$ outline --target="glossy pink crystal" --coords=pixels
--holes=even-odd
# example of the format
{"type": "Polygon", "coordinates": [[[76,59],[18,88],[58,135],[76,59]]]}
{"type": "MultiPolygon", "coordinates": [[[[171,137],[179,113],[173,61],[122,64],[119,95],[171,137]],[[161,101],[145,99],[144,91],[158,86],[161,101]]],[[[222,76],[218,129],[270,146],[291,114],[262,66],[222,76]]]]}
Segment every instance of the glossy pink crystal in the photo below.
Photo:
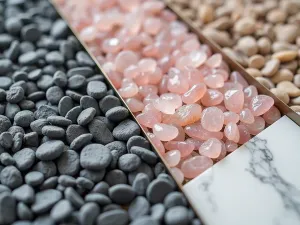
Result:
{"type": "Polygon", "coordinates": [[[205,109],[204,109],[202,113],[201,122],[202,127],[208,131],[213,132],[217,132],[221,130],[223,126],[224,122],[224,117],[223,113],[219,108],[215,107],[209,107],[205,109]]]}
{"type": "Polygon", "coordinates": [[[185,177],[190,179],[194,178],[202,173],[213,165],[213,161],[208,157],[204,156],[195,156],[191,158],[184,161],[181,166],[181,169],[185,177]]]}

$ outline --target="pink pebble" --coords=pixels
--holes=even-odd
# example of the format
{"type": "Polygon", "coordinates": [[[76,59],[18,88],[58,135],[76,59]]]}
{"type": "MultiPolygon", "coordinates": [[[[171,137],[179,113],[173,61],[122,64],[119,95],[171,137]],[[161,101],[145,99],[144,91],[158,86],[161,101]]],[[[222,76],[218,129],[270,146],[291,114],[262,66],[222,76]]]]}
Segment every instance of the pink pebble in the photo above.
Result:
{"type": "Polygon", "coordinates": [[[180,184],[182,184],[184,180],[184,175],[180,169],[176,167],[172,168],[170,168],[170,171],[176,181],[180,184]]]}
{"type": "Polygon", "coordinates": [[[204,95],[201,100],[201,103],[205,106],[215,106],[219,104],[223,101],[224,98],[222,93],[217,90],[212,89],[208,89],[206,93],[204,95]]]}
{"type": "Polygon", "coordinates": [[[188,82],[190,87],[191,87],[198,84],[203,82],[204,81],[204,77],[199,70],[192,67],[185,67],[183,70],[183,75],[188,78],[188,82]]]}
{"type": "Polygon", "coordinates": [[[206,60],[207,58],[207,54],[206,56],[205,52],[193,49],[189,54],[188,56],[191,61],[191,65],[193,68],[197,68],[203,64],[206,60]]]}
{"type": "Polygon", "coordinates": [[[191,179],[196,177],[202,173],[213,165],[213,161],[208,157],[204,156],[196,156],[194,157],[193,157],[184,161],[181,166],[181,171],[183,172],[184,176],[185,177],[191,179]]]}
{"type": "Polygon", "coordinates": [[[176,127],[177,127],[178,131],[178,133],[177,137],[172,140],[174,141],[184,141],[185,139],[185,132],[182,126],[175,124],[170,124],[172,125],[176,127]]]}
{"type": "Polygon", "coordinates": [[[203,128],[200,122],[196,123],[194,123],[190,125],[187,125],[184,129],[187,135],[190,137],[201,140],[201,141],[205,141],[209,139],[210,138],[216,138],[220,140],[223,138],[223,132],[211,132],[203,128]]]}
{"type": "Polygon", "coordinates": [[[173,74],[173,75],[169,77],[167,86],[169,91],[173,93],[183,94],[189,90],[189,84],[187,78],[186,78],[179,74],[173,74]]]}
{"type": "Polygon", "coordinates": [[[240,121],[246,124],[252,124],[254,121],[254,117],[251,111],[247,108],[243,109],[240,113],[240,121]]]}
{"type": "Polygon", "coordinates": [[[259,116],[267,112],[274,104],[274,99],[266,95],[258,95],[254,97],[253,97],[250,103],[250,110],[251,110],[253,115],[255,116],[259,116]]]}
{"type": "Polygon", "coordinates": [[[152,103],[158,99],[159,99],[159,96],[156,94],[149,94],[144,98],[143,103],[146,105],[152,103]]]}
{"type": "Polygon", "coordinates": [[[163,155],[165,154],[165,150],[164,146],[160,140],[152,133],[147,133],[147,137],[148,136],[150,140],[158,151],[163,155]]]}
{"type": "Polygon", "coordinates": [[[154,35],[158,34],[162,27],[162,23],[160,19],[152,17],[149,18],[144,21],[143,28],[144,32],[145,32],[151,35],[154,35]]]}
{"type": "Polygon", "coordinates": [[[212,68],[215,68],[220,66],[222,61],[222,55],[218,53],[215,53],[217,54],[213,54],[209,59],[208,57],[208,60],[204,63],[208,66],[212,68]]]}
{"type": "Polygon", "coordinates": [[[243,91],[239,90],[228,90],[224,95],[224,100],[225,106],[228,110],[233,112],[238,113],[243,109],[244,101],[244,95],[243,91]]]}
{"type": "Polygon", "coordinates": [[[200,48],[200,44],[198,40],[196,39],[192,39],[185,41],[182,46],[182,50],[186,52],[190,52],[194,50],[196,50],[200,48]]]}
{"type": "Polygon", "coordinates": [[[221,130],[224,124],[224,117],[223,113],[219,108],[215,107],[209,107],[205,109],[202,111],[201,123],[204,129],[211,132],[217,132],[221,130]]]}
{"type": "Polygon", "coordinates": [[[174,167],[177,166],[180,161],[181,157],[181,154],[179,150],[172,150],[165,153],[164,157],[167,163],[170,167],[174,167]]]}
{"type": "Polygon", "coordinates": [[[234,151],[238,148],[238,144],[235,142],[228,140],[226,140],[225,144],[227,152],[230,153],[234,151]]]}
{"type": "Polygon", "coordinates": [[[153,126],[153,132],[157,138],[161,140],[162,141],[170,141],[177,137],[178,133],[178,129],[174,126],[161,123],[158,123],[153,126]]]}
{"type": "Polygon", "coordinates": [[[154,125],[161,122],[162,121],[162,117],[160,112],[155,111],[151,110],[153,111],[148,110],[150,111],[144,112],[136,116],[137,121],[141,124],[146,127],[153,128],[154,125]]]}
{"type": "Polygon", "coordinates": [[[111,39],[106,39],[102,44],[102,48],[104,52],[109,53],[117,53],[121,50],[122,46],[121,41],[117,38],[109,38],[111,39]]]}
{"type": "Polygon", "coordinates": [[[140,86],[139,89],[139,94],[144,97],[145,97],[150,94],[158,94],[158,90],[157,86],[151,85],[142,85],[144,86],[140,86]]]}
{"type": "Polygon", "coordinates": [[[242,124],[240,125],[238,125],[239,132],[240,136],[240,138],[238,142],[239,144],[243,144],[250,140],[251,138],[251,136],[246,126],[242,124]]]}
{"type": "Polygon", "coordinates": [[[135,96],[138,92],[138,86],[133,82],[129,82],[131,83],[128,83],[124,85],[122,85],[122,86],[119,90],[119,95],[120,93],[121,97],[126,98],[130,98],[135,96]]]}
{"type": "Polygon", "coordinates": [[[219,139],[213,138],[211,138],[209,139],[203,143],[199,149],[199,154],[203,156],[206,156],[212,159],[215,159],[219,157],[221,153],[222,149],[222,144],[219,139]]]}
{"type": "Polygon", "coordinates": [[[238,123],[240,119],[239,115],[236,113],[228,111],[227,111],[223,113],[224,115],[224,124],[226,125],[231,122],[234,123],[238,123]]]}
{"type": "Polygon", "coordinates": [[[224,135],[225,135],[227,139],[233,141],[237,143],[239,141],[240,137],[238,126],[234,123],[228,123],[225,127],[224,131],[224,135]]]}
{"type": "Polygon", "coordinates": [[[200,147],[203,143],[204,142],[196,139],[190,138],[186,139],[186,142],[189,143],[190,143],[194,145],[194,150],[199,150],[200,147]]]}
{"type": "Polygon", "coordinates": [[[241,84],[244,88],[250,85],[248,83],[245,79],[239,72],[235,71],[233,71],[230,76],[230,79],[232,82],[241,84]]]}
{"type": "Polygon", "coordinates": [[[122,72],[127,68],[132,65],[133,65],[137,64],[138,60],[138,56],[134,52],[130,51],[121,51],[117,56],[115,60],[116,69],[118,72],[122,72]]]}
{"type": "Polygon", "coordinates": [[[263,118],[268,125],[269,123],[269,125],[274,123],[275,122],[279,119],[280,119],[281,115],[280,111],[274,106],[272,106],[263,116],[263,118]]]}
{"type": "Polygon", "coordinates": [[[141,72],[146,72],[153,73],[155,71],[157,64],[158,63],[154,60],[150,58],[144,58],[146,59],[141,59],[138,63],[138,67],[141,72]]]}
{"type": "Polygon", "coordinates": [[[136,112],[140,112],[144,109],[144,105],[143,102],[135,98],[129,98],[125,100],[127,101],[126,102],[130,110],[135,113],[136,112]]]}
{"type": "Polygon", "coordinates": [[[247,104],[247,106],[248,106],[252,99],[254,97],[258,95],[258,92],[256,87],[252,85],[249,86],[244,89],[245,104],[247,104]]]}
{"type": "Polygon", "coordinates": [[[222,75],[216,74],[211,74],[213,75],[209,75],[204,78],[204,83],[210,88],[220,88],[224,86],[224,79],[222,75]]]}
{"type": "Polygon", "coordinates": [[[195,103],[201,99],[204,95],[207,89],[205,85],[206,84],[200,83],[195,85],[194,85],[186,92],[182,95],[182,101],[186,104],[190,104],[195,103]]]}
{"type": "Polygon", "coordinates": [[[185,157],[189,155],[193,152],[194,148],[194,144],[183,141],[172,141],[165,143],[165,148],[168,150],[176,149],[180,151],[181,155],[181,157],[185,157]]]}
{"type": "Polygon", "coordinates": [[[265,126],[265,120],[261,117],[255,117],[255,119],[253,123],[251,124],[245,124],[246,127],[250,134],[255,135],[256,135],[262,131],[264,130],[265,126]]]}

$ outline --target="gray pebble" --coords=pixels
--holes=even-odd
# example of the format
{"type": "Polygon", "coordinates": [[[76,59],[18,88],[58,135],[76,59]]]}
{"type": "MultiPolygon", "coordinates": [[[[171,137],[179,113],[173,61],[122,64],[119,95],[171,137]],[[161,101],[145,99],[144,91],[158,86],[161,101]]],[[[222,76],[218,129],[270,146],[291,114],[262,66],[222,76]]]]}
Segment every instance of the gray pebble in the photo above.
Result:
{"type": "Polygon", "coordinates": [[[79,51],[78,53],[77,51],[76,58],[76,59],[79,65],[82,66],[88,66],[92,67],[95,66],[95,63],[87,53],[83,51],[79,51]]]}
{"type": "Polygon", "coordinates": [[[150,205],[148,201],[145,197],[141,196],[138,196],[133,200],[129,206],[128,211],[129,216],[131,220],[134,220],[145,215],[148,215],[150,210],[150,205]]]}
{"type": "Polygon", "coordinates": [[[163,174],[159,174],[157,177],[157,179],[163,179],[170,183],[170,185],[172,185],[174,190],[175,188],[176,190],[177,185],[174,179],[169,175],[165,173],[161,173],[163,174]]]}
{"type": "Polygon", "coordinates": [[[164,179],[154,179],[149,185],[146,192],[147,199],[152,203],[154,204],[158,203],[162,203],[164,199],[169,192],[173,191],[173,186],[168,182],[164,179]]]}
{"type": "Polygon", "coordinates": [[[149,185],[150,181],[148,176],[144,173],[139,173],[135,178],[132,184],[132,187],[135,191],[137,195],[145,195],[147,188],[149,185]]]}
{"type": "Polygon", "coordinates": [[[157,162],[157,158],[158,158],[156,154],[153,152],[145,148],[140,147],[136,146],[133,146],[130,151],[132,153],[137,155],[144,161],[149,164],[151,164],[151,165],[156,163],[157,162]]]}
{"type": "Polygon", "coordinates": [[[42,215],[44,216],[37,217],[33,223],[33,225],[55,225],[55,222],[47,215],[42,215]]]}
{"type": "Polygon", "coordinates": [[[125,154],[121,156],[118,161],[118,167],[122,170],[126,172],[131,172],[135,170],[139,167],[141,163],[141,159],[137,155],[133,154],[125,154]]]}
{"type": "Polygon", "coordinates": [[[13,136],[8,132],[2,132],[4,133],[0,134],[0,145],[5,148],[8,149],[12,147],[13,141],[13,136]]]}
{"type": "Polygon", "coordinates": [[[23,100],[25,93],[24,89],[22,88],[23,87],[17,86],[12,88],[6,92],[6,100],[10,103],[14,104],[18,103],[23,100]]]}
{"type": "Polygon", "coordinates": [[[10,225],[31,225],[33,224],[29,221],[17,221],[12,224],[10,225]]]}
{"type": "Polygon", "coordinates": [[[10,44],[13,40],[13,37],[11,35],[7,34],[1,32],[0,37],[0,48],[4,48],[4,49],[8,48],[10,44]]]}
{"type": "Polygon", "coordinates": [[[28,204],[32,203],[34,201],[35,195],[34,189],[30,186],[26,184],[23,185],[15,189],[12,193],[12,194],[17,200],[25,203],[28,204]]]}
{"type": "Polygon", "coordinates": [[[72,121],[73,124],[77,123],[77,119],[79,115],[82,111],[81,107],[79,106],[77,106],[71,109],[66,113],[65,118],[66,118],[72,121]]]}
{"type": "Polygon", "coordinates": [[[40,31],[37,27],[38,26],[31,24],[33,25],[27,25],[22,28],[21,33],[23,40],[27,41],[34,42],[38,41],[41,36],[41,32],[40,31]]]}
{"type": "Polygon", "coordinates": [[[53,189],[57,187],[58,185],[58,178],[57,176],[53,176],[47,179],[41,184],[39,188],[40,190],[53,189]]]}
{"type": "Polygon", "coordinates": [[[90,202],[91,203],[87,203],[80,208],[79,215],[79,220],[80,224],[88,225],[92,225],[95,223],[96,219],[100,212],[100,208],[99,207],[96,203],[90,202]]]}
{"type": "Polygon", "coordinates": [[[75,67],[77,68],[70,69],[67,74],[68,77],[70,77],[74,75],[79,74],[84,76],[87,77],[91,76],[94,72],[92,68],[88,67],[75,67]]]}
{"type": "Polygon", "coordinates": [[[40,69],[36,69],[32,71],[28,74],[28,79],[34,81],[35,81],[41,78],[42,74],[42,70],[40,69]]]}
{"type": "Polygon", "coordinates": [[[11,127],[11,123],[10,121],[6,116],[0,115],[0,134],[6,131],[11,127]]]}
{"type": "Polygon", "coordinates": [[[72,187],[76,185],[76,179],[74,177],[67,175],[60,175],[58,179],[58,183],[63,186],[66,187],[72,187]]]}
{"type": "Polygon", "coordinates": [[[16,167],[21,171],[27,170],[32,167],[35,161],[35,151],[29,148],[25,148],[17,152],[13,155],[13,159],[14,158],[16,163],[16,167]]]}
{"type": "Polygon", "coordinates": [[[130,113],[129,113],[128,109],[122,106],[118,106],[116,107],[115,107],[107,111],[105,115],[108,119],[114,122],[116,122],[116,123],[121,121],[125,119],[129,116],[130,113]]]}
{"type": "Polygon", "coordinates": [[[64,149],[64,143],[61,141],[57,140],[53,140],[45,143],[38,147],[38,148],[36,151],[36,156],[38,159],[46,161],[53,160],[57,158],[63,153],[64,149]]]}
{"type": "Polygon", "coordinates": [[[109,166],[111,169],[116,169],[120,155],[118,151],[116,150],[112,150],[111,153],[112,154],[112,158],[111,162],[109,166]]]}
{"type": "Polygon", "coordinates": [[[82,109],[86,109],[91,107],[95,109],[96,110],[96,114],[97,116],[100,115],[100,111],[99,106],[97,100],[87,95],[83,96],[80,100],[80,105],[82,109]]]}
{"type": "MultiPolygon", "coordinates": [[[[36,102],[36,108],[39,108],[39,101],[43,101],[43,100],[45,96],[45,92],[43,91],[35,91],[37,92],[30,93],[27,97],[27,99],[31,101],[36,102]]],[[[45,100],[47,104],[47,102],[45,99],[44,102],[45,100]]]]}
{"type": "MultiPolygon", "coordinates": [[[[0,88],[6,90],[10,89],[9,88],[12,84],[12,79],[9,77],[0,77],[0,88]]],[[[3,60],[0,60],[0,72],[1,70],[1,61],[3,60]]]]}
{"type": "Polygon", "coordinates": [[[5,105],[0,103],[0,115],[4,115],[5,113],[5,108],[6,106],[5,105]]]}
{"type": "Polygon", "coordinates": [[[71,150],[66,150],[68,151],[64,151],[59,157],[57,161],[57,168],[60,174],[71,175],[69,176],[74,176],[78,173],[80,168],[79,155],[75,151],[71,150]]]}
{"type": "Polygon", "coordinates": [[[61,200],[55,204],[50,213],[50,217],[55,221],[61,221],[69,217],[71,214],[73,210],[73,208],[71,204],[68,200],[61,200]]]}
{"type": "Polygon", "coordinates": [[[48,123],[46,119],[38,119],[36,120],[32,122],[31,121],[30,128],[39,135],[42,135],[42,128],[47,125],[48,125],[48,123]]]}
{"type": "Polygon", "coordinates": [[[64,92],[63,91],[60,87],[56,86],[52,86],[54,87],[50,87],[46,92],[46,97],[49,102],[54,105],[57,105],[64,96],[64,92]]]}
{"type": "Polygon", "coordinates": [[[189,222],[188,212],[187,208],[186,208],[182,206],[176,206],[167,210],[167,211],[164,217],[164,222],[165,220],[166,225],[188,225],[190,221],[189,222]]]}
{"type": "Polygon", "coordinates": [[[98,193],[92,193],[85,196],[85,202],[94,202],[100,205],[100,206],[104,206],[112,203],[111,202],[111,201],[106,195],[98,193]]]}
{"type": "MultiPolygon", "coordinates": [[[[58,111],[61,116],[66,116],[68,112],[72,109],[73,109],[74,103],[73,105],[73,100],[69,97],[68,96],[64,96],[60,101],[58,105],[58,111]]],[[[70,118],[65,117],[68,119],[70,118]]],[[[73,120],[72,121],[74,124],[73,120]]]]}
{"type": "Polygon", "coordinates": [[[27,205],[22,202],[20,202],[17,204],[17,208],[16,210],[18,218],[22,220],[32,220],[33,218],[33,214],[27,205]]]}
{"type": "MultiPolygon", "coordinates": [[[[11,191],[7,186],[0,184],[0,193],[7,192],[11,193],[11,191]]],[[[2,167],[2,169],[3,169],[3,168],[2,167]]]]}
{"type": "Polygon", "coordinates": [[[131,222],[130,225],[159,225],[159,222],[148,216],[144,216],[142,217],[141,217],[131,222]]]}
{"type": "MultiPolygon", "coordinates": [[[[38,162],[33,168],[33,171],[38,171],[42,173],[44,175],[45,179],[49,178],[56,175],[57,171],[57,169],[55,163],[51,161],[42,161],[38,162]]],[[[45,180],[44,184],[46,182],[45,180]]]]}
{"type": "Polygon", "coordinates": [[[47,118],[47,122],[51,124],[52,125],[63,127],[66,127],[72,124],[72,121],[62,116],[51,116],[47,118]]]}
{"type": "Polygon", "coordinates": [[[111,109],[115,107],[121,106],[121,102],[120,99],[112,95],[107,95],[109,96],[106,96],[102,99],[100,100],[99,105],[101,110],[104,114],[111,109]]]}
{"type": "Polygon", "coordinates": [[[105,117],[103,116],[98,116],[94,118],[104,123],[110,131],[114,131],[113,130],[115,126],[116,125],[105,117]]]}
{"type": "Polygon", "coordinates": [[[0,194],[0,224],[12,224],[16,219],[16,202],[15,198],[12,197],[10,193],[5,192],[0,194]]]}
{"type": "Polygon", "coordinates": [[[125,119],[127,120],[122,121],[119,125],[115,127],[113,131],[113,135],[117,140],[126,141],[131,137],[136,135],[140,135],[141,130],[137,123],[129,119],[125,119]]]}
{"type": "Polygon", "coordinates": [[[93,191],[92,189],[92,193],[100,193],[106,195],[108,195],[109,186],[106,182],[102,181],[100,182],[94,186],[93,191]]]}
{"type": "Polygon", "coordinates": [[[81,93],[70,90],[66,90],[66,92],[65,92],[67,96],[71,97],[74,101],[79,102],[80,102],[80,98],[81,99],[83,95],[81,93]]]}
{"type": "Polygon", "coordinates": [[[32,111],[26,110],[24,110],[19,112],[15,115],[14,120],[15,124],[24,128],[29,127],[30,125],[34,120],[34,115],[32,111]]]}
{"type": "Polygon", "coordinates": [[[81,150],[83,147],[90,143],[93,137],[92,134],[83,134],[74,139],[70,145],[70,148],[77,151],[77,150],[81,150]]]}
{"type": "Polygon", "coordinates": [[[49,190],[44,190],[36,193],[35,198],[35,200],[31,207],[32,211],[37,214],[41,214],[49,211],[62,197],[62,195],[60,191],[52,189],[47,189],[49,190]]]}
{"type": "Polygon", "coordinates": [[[37,86],[44,91],[48,90],[53,84],[53,77],[49,75],[43,75],[37,82],[37,86]]]}
{"type": "Polygon", "coordinates": [[[21,111],[20,107],[16,104],[7,103],[5,110],[5,116],[11,120],[13,120],[16,114],[21,111]]]}
{"type": "Polygon", "coordinates": [[[149,177],[150,181],[152,180],[154,176],[153,172],[151,168],[148,164],[144,163],[141,163],[140,167],[136,170],[128,174],[128,178],[129,184],[133,184],[133,182],[135,178],[138,175],[136,174],[142,173],[146,174],[149,177]]]}
{"type": "Polygon", "coordinates": [[[76,183],[79,188],[81,188],[85,189],[90,190],[94,187],[94,183],[90,180],[84,177],[79,177],[76,179],[76,183]]]}
{"type": "Polygon", "coordinates": [[[166,210],[163,204],[162,203],[158,203],[154,205],[151,208],[151,217],[156,220],[158,221],[162,221],[164,217],[165,212],[166,210]]]}
{"type": "Polygon", "coordinates": [[[65,135],[65,130],[63,128],[56,126],[51,125],[47,125],[42,128],[42,133],[43,135],[48,137],[52,139],[60,139],[64,137],[65,135]]]}
{"type": "Polygon", "coordinates": [[[50,34],[55,38],[65,38],[68,34],[69,29],[66,23],[61,19],[59,19],[54,22],[52,27],[51,28],[50,34]]]}
{"type": "Polygon", "coordinates": [[[131,136],[127,142],[127,148],[130,152],[131,147],[136,146],[148,149],[152,149],[151,148],[149,141],[145,138],[140,136],[132,136],[132,138],[131,136]]]}
{"type": "Polygon", "coordinates": [[[35,109],[35,104],[34,102],[30,100],[24,100],[26,99],[22,100],[19,104],[19,105],[22,110],[30,110],[35,109]]]}
{"type": "Polygon", "coordinates": [[[109,186],[113,186],[119,184],[127,184],[127,178],[126,174],[122,171],[117,169],[113,169],[115,170],[112,170],[108,172],[107,173],[105,177],[105,180],[109,186]]]}
{"type": "MultiPolygon", "coordinates": [[[[6,74],[10,72],[11,72],[12,68],[13,68],[11,60],[7,59],[0,59],[0,74],[6,74]]],[[[0,46],[1,44],[1,36],[0,38],[0,46]]],[[[8,45],[9,46],[11,42],[11,40],[8,45]]]]}
{"type": "Polygon", "coordinates": [[[1,184],[5,185],[12,189],[14,189],[22,185],[23,181],[23,180],[22,176],[20,172],[16,167],[12,166],[7,166],[2,170],[0,174],[0,178],[1,184]]]}
{"type": "Polygon", "coordinates": [[[25,176],[25,183],[33,187],[37,186],[43,183],[44,179],[44,175],[40,172],[36,171],[32,171],[28,173],[25,176]]]}
{"type": "Polygon", "coordinates": [[[110,210],[103,213],[98,216],[97,221],[97,225],[127,225],[129,221],[128,213],[125,210],[121,209],[116,209],[114,210],[110,210]]]}
{"type": "Polygon", "coordinates": [[[15,83],[19,81],[26,81],[24,82],[28,81],[28,76],[26,72],[22,71],[18,71],[14,72],[12,76],[13,80],[15,83]]]}
{"type": "Polygon", "coordinates": [[[3,101],[7,100],[6,99],[6,91],[4,89],[0,88],[0,102],[3,101]]]}
{"type": "Polygon", "coordinates": [[[8,166],[13,165],[15,164],[15,160],[14,159],[9,153],[5,152],[1,154],[0,159],[1,162],[4,166],[8,166]]]}
{"type": "Polygon", "coordinates": [[[103,178],[105,175],[105,170],[95,171],[85,169],[80,171],[80,177],[84,177],[94,182],[95,183],[100,182],[103,178]]]}
{"type": "Polygon", "coordinates": [[[109,192],[109,196],[112,200],[114,202],[121,205],[130,204],[134,198],[135,197],[135,193],[131,186],[130,186],[126,184],[118,184],[111,187],[110,186],[109,192]]]}
{"type": "Polygon", "coordinates": [[[159,162],[155,165],[154,169],[154,173],[156,177],[160,174],[162,173],[166,173],[166,169],[163,163],[159,162]]]}
{"type": "Polygon", "coordinates": [[[79,208],[84,205],[84,201],[80,195],[71,187],[67,187],[64,192],[64,194],[65,198],[71,202],[74,207],[78,209],[79,208]]]}
{"type": "Polygon", "coordinates": [[[5,28],[8,32],[9,33],[13,35],[17,35],[20,31],[21,30],[23,25],[21,20],[15,17],[11,17],[13,18],[7,18],[5,22],[5,28]]]}
{"type": "Polygon", "coordinates": [[[29,65],[33,65],[33,64],[37,63],[38,59],[36,52],[32,51],[24,53],[23,54],[19,56],[18,60],[19,64],[25,66],[29,65]]]}
{"type": "Polygon", "coordinates": [[[84,110],[79,114],[79,115],[77,119],[77,123],[82,126],[88,125],[93,119],[96,114],[96,110],[93,108],[88,108],[84,110]]]}
{"type": "Polygon", "coordinates": [[[39,107],[38,108],[34,113],[35,118],[38,119],[46,119],[50,116],[54,116],[57,115],[57,111],[56,108],[55,108],[51,106],[45,105],[43,105],[39,107]]]}
{"type": "Polygon", "coordinates": [[[184,196],[181,192],[172,192],[170,193],[166,196],[164,200],[164,204],[167,209],[171,208],[175,206],[187,206],[187,201],[184,196]]]}
{"type": "Polygon", "coordinates": [[[18,57],[20,53],[20,42],[16,40],[12,42],[9,48],[6,52],[5,54],[8,59],[15,61],[18,57]]]}
{"type": "Polygon", "coordinates": [[[75,75],[71,77],[68,80],[68,88],[76,90],[77,89],[79,89],[85,86],[86,84],[86,78],[84,76],[80,75],[75,75]]]}
{"type": "Polygon", "coordinates": [[[57,73],[56,71],[53,77],[53,83],[59,87],[63,88],[67,86],[68,82],[68,81],[67,77],[65,73],[61,71],[57,71],[57,73]]]}
{"type": "Polygon", "coordinates": [[[104,146],[100,144],[92,144],[85,146],[82,150],[80,154],[80,163],[82,167],[86,169],[97,170],[101,170],[105,168],[109,165],[112,158],[111,154],[109,149],[104,146]]]}
{"type": "Polygon", "coordinates": [[[91,122],[90,122],[88,127],[90,132],[93,136],[94,141],[101,144],[107,144],[113,141],[114,141],[113,135],[107,127],[105,123],[104,123],[99,120],[95,119],[91,122]]]}
{"type": "Polygon", "coordinates": [[[202,225],[201,221],[199,219],[195,218],[194,218],[191,223],[191,225],[202,225]]]}
{"type": "Polygon", "coordinates": [[[105,96],[107,91],[107,87],[106,84],[100,81],[92,81],[88,83],[87,87],[87,91],[88,95],[96,99],[100,99],[104,97],[105,96]]]}
{"type": "MultiPolygon", "coordinates": [[[[67,41],[62,41],[60,44],[59,50],[66,60],[68,60],[68,61],[73,59],[74,57],[74,51],[71,44],[67,41]]],[[[77,66],[76,64],[75,67],[77,66]]]]}
{"type": "Polygon", "coordinates": [[[13,145],[11,149],[14,153],[20,150],[22,146],[23,142],[24,134],[22,133],[17,133],[13,138],[13,145]]]}
{"type": "Polygon", "coordinates": [[[23,53],[35,51],[35,49],[36,49],[34,44],[30,42],[26,41],[24,41],[20,43],[20,53],[23,54],[23,53]]]}
{"type": "Polygon", "coordinates": [[[87,132],[89,131],[85,128],[79,125],[72,125],[68,126],[68,127],[66,131],[66,139],[68,144],[70,144],[78,137],[83,134],[89,133],[87,132]]]}
{"type": "Polygon", "coordinates": [[[45,55],[46,62],[55,66],[59,66],[63,65],[64,61],[64,58],[62,54],[58,51],[54,51],[47,53],[46,57],[45,55]]]}

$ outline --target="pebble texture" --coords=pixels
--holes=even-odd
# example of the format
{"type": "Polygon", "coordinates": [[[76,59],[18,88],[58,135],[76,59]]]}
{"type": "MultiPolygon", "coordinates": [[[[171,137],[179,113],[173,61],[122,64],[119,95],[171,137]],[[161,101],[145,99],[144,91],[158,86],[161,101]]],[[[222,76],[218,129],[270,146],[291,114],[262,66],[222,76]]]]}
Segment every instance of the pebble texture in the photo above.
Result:
{"type": "MultiPolygon", "coordinates": [[[[125,225],[133,223],[142,217],[147,217],[136,224],[155,224],[157,213],[152,217],[153,191],[147,191],[151,183],[161,179],[154,176],[158,159],[151,149],[149,142],[141,136],[141,129],[130,116],[128,111],[107,84],[103,75],[95,68],[95,64],[70,32],[65,22],[60,18],[48,1],[20,0],[0,1],[0,153],[0,224],[27,225],[48,225],[63,224],[86,225],[125,225]],[[136,146],[144,149],[139,151],[133,151],[136,146]],[[139,212],[139,207],[143,207],[143,211],[139,212]]],[[[178,190],[169,179],[171,192],[178,190]]],[[[165,199],[154,198],[163,205],[165,199]]]]}

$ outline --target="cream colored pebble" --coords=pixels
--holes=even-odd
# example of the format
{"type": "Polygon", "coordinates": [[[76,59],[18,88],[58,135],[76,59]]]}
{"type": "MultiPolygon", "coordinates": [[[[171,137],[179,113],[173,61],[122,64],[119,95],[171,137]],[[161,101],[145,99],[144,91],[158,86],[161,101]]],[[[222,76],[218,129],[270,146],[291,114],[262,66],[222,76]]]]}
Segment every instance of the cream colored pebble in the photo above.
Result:
{"type": "Polygon", "coordinates": [[[256,77],[255,79],[258,81],[267,88],[270,89],[275,87],[271,80],[267,78],[263,77],[256,77]]]}
{"type": "Polygon", "coordinates": [[[223,31],[219,31],[215,29],[211,28],[207,28],[203,30],[203,34],[208,37],[211,41],[212,40],[218,44],[222,47],[228,47],[232,46],[233,43],[232,40],[227,32],[223,31]]]}
{"type": "Polygon", "coordinates": [[[296,51],[298,49],[297,46],[286,42],[282,42],[276,41],[278,42],[274,42],[272,45],[272,51],[274,52],[278,52],[283,51],[292,50],[296,51]]]}
{"type": "Polygon", "coordinates": [[[300,96],[300,89],[294,85],[295,84],[289,81],[283,81],[277,84],[277,88],[284,91],[284,92],[289,93],[287,94],[291,97],[296,97],[300,96]]]}
{"type": "Polygon", "coordinates": [[[293,81],[295,85],[299,88],[300,88],[300,74],[296,74],[294,77],[294,80],[293,81]]]}
{"type": "Polygon", "coordinates": [[[224,47],[226,48],[223,48],[224,53],[225,53],[231,58],[236,61],[240,64],[245,67],[248,65],[248,58],[243,52],[239,51],[240,50],[235,51],[230,48],[224,47]]]}
{"type": "Polygon", "coordinates": [[[287,16],[286,12],[281,10],[282,9],[275,9],[271,10],[267,15],[266,18],[268,22],[275,23],[282,23],[286,20],[287,16]]]}
{"type": "Polygon", "coordinates": [[[254,38],[251,36],[246,36],[241,38],[240,38],[237,43],[237,48],[243,52],[248,56],[250,56],[255,55],[258,51],[258,47],[255,38],[254,38]]]}
{"type": "Polygon", "coordinates": [[[290,107],[293,111],[298,112],[300,112],[300,106],[299,105],[295,105],[290,107]]]}
{"type": "Polygon", "coordinates": [[[245,17],[243,18],[242,18],[237,21],[236,22],[234,26],[234,30],[238,33],[243,36],[245,35],[249,35],[254,33],[255,32],[256,22],[253,18],[249,17],[245,17]]]}
{"type": "Polygon", "coordinates": [[[292,61],[284,63],[281,63],[280,68],[283,68],[288,69],[294,73],[296,72],[298,65],[297,61],[295,60],[292,61]]]}
{"type": "Polygon", "coordinates": [[[292,99],[291,100],[291,104],[296,105],[300,105],[300,96],[292,99]]]}
{"type": "Polygon", "coordinates": [[[275,58],[276,58],[282,62],[288,62],[295,59],[297,56],[297,51],[289,50],[285,50],[287,51],[281,51],[273,54],[272,57],[275,58]]]}
{"type": "Polygon", "coordinates": [[[276,84],[282,81],[293,81],[293,74],[290,70],[286,69],[281,69],[277,71],[273,77],[271,77],[271,81],[276,84]]]}
{"type": "Polygon", "coordinates": [[[288,94],[284,91],[277,88],[272,88],[270,91],[279,99],[286,104],[288,104],[290,100],[290,98],[288,94]]]}
{"type": "Polygon", "coordinates": [[[265,58],[261,55],[254,55],[250,57],[249,60],[249,65],[247,65],[251,68],[261,69],[264,66],[265,62],[265,58]]]}
{"type": "Polygon", "coordinates": [[[273,76],[278,70],[280,65],[280,61],[277,59],[272,59],[268,61],[267,61],[265,65],[262,69],[261,71],[264,76],[269,77],[273,76]]]}
{"type": "Polygon", "coordinates": [[[278,41],[282,41],[290,43],[294,42],[299,33],[298,26],[295,24],[286,24],[278,27],[275,32],[276,33],[276,37],[278,41]]]}
{"type": "Polygon", "coordinates": [[[269,54],[271,51],[272,46],[271,43],[270,39],[266,37],[261,37],[257,42],[259,53],[263,55],[269,54]]]}
{"type": "Polygon", "coordinates": [[[257,77],[262,77],[262,75],[261,71],[255,68],[247,68],[246,70],[248,74],[252,75],[251,76],[256,78],[257,77]]]}
{"type": "Polygon", "coordinates": [[[212,6],[208,5],[201,5],[201,3],[198,9],[198,16],[201,21],[206,24],[207,23],[211,22],[214,18],[214,10],[212,6]]]}
{"type": "Polygon", "coordinates": [[[223,17],[221,17],[212,22],[207,25],[207,27],[213,28],[219,30],[225,30],[229,29],[232,25],[232,23],[230,19],[228,18],[230,17],[225,16],[223,17]]]}

